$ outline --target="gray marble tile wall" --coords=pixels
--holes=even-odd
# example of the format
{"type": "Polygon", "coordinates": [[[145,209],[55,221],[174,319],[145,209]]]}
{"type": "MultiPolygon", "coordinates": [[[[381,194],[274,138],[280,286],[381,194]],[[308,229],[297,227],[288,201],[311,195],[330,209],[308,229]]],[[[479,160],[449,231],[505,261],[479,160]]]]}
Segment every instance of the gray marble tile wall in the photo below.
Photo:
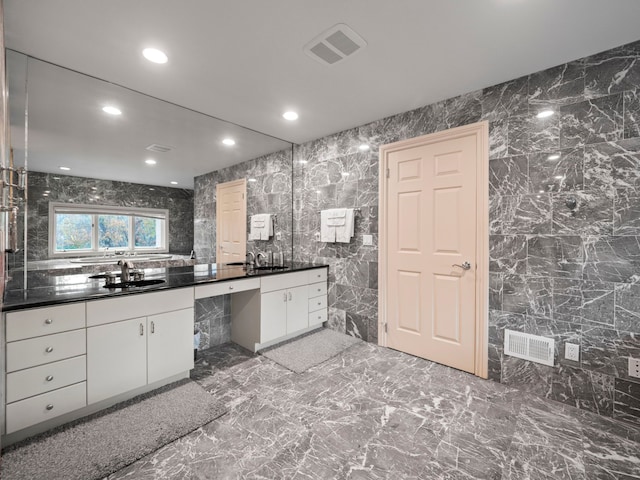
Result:
{"type": "Polygon", "coordinates": [[[229,294],[219,296],[200,299],[196,299],[194,307],[195,324],[194,331],[200,331],[200,342],[197,350],[203,350],[214,346],[223,344],[231,341],[231,298],[229,294]]]}
{"type": "Polygon", "coordinates": [[[292,203],[291,150],[283,150],[200,176],[195,178],[194,223],[195,249],[198,262],[215,262],[216,228],[215,214],[216,210],[216,184],[247,178],[247,232],[249,232],[249,217],[255,214],[268,213],[278,215],[274,229],[274,236],[268,240],[248,241],[247,251],[265,251],[283,252],[287,260],[291,260],[292,250],[292,203]]]}
{"type": "Polygon", "coordinates": [[[28,243],[27,247],[28,261],[48,259],[49,202],[63,202],[94,205],[129,206],[169,209],[169,236],[170,252],[176,254],[189,254],[193,246],[193,190],[173,188],[139,184],[37,172],[29,172],[28,181],[28,205],[27,228],[28,243]]]}
{"type": "Polygon", "coordinates": [[[378,149],[380,145],[483,120],[490,122],[490,307],[489,370],[493,380],[607,416],[640,423],[640,379],[628,377],[627,357],[640,358],[640,139],[640,42],[635,43],[387,118],[295,147],[294,159],[294,258],[299,261],[318,261],[330,264],[330,327],[373,342],[377,341],[377,287],[378,149]],[[504,328],[553,337],[556,341],[556,362],[552,368],[503,355],[504,328]],[[319,210],[333,207],[359,207],[363,210],[356,220],[356,238],[349,244],[324,244],[315,239],[319,228],[319,210]],[[565,342],[580,344],[580,361],[564,360],[565,342]],[[556,114],[544,119],[535,118],[538,111],[551,107],[556,114]],[[362,245],[362,234],[373,234],[374,247],[362,245]],[[371,147],[367,152],[358,149],[363,143],[371,147]]]}

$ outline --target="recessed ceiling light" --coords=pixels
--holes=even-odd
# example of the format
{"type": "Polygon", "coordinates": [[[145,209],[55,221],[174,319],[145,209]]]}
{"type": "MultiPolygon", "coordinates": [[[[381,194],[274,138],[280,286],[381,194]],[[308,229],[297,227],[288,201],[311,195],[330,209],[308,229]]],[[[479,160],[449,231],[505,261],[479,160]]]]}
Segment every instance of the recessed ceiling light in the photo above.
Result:
{"type": "Polygon", "coordinates": [[[546,191],[543,190],[539,190],[539,193],[543,193],[546,191]]]}
{"type": "Polygon", "coordinates": [[[344,177],[346,177],[350,175],[348,172],[343,172],[340,174],[344,177]]]}
{"type": "Polygon", "coordinates": [[[317,195],[318,194],[321,194],[323,192],[320,190],[316,190],[317,195]]]}
{"type": "Polygon", "coordinates": [[[563,175],[560,175],[553,177],[558,180],[563,180],[565,177],[563,175]]]}
{"type": "Polygon", "coordinates": [[[553,155],[548,156],[548,160],[556,160],[560,158],[562,156],[559,154],[551,154],[553,155]]]}
{"type": "Polygon", "coordinates": [[[230,138],[226,138],[224,139],[223,139],[222,143],[228,146],[232,146],[235,145],[236,142],[232,139],[230,138]]]}
{"type": "Polygon", "coordinates": [[[70,169],[70,167],[62,166],[60,166],[59,169],[65,171],[69,171],[70,169]]]}
{"type": "Polygon", "coordinates": [[[97,200],[101,197],[98,196],[93,197],[97,200]]]}
{"type": "Polygon", "coordinates": [[[362,151],[366,151],[370,149],[370,146],[367,144],[361,144],[358,148],[362,151]]]}
{"type": "Polygon", "coordinates": [[[177,181],[171,181],[170,184],[175,185],[179,184],[178,183],[177,181]]]}
{"type": "Polygon", "coordinates": [[[149,188],[150,191],[155,191],[155,188],[149,188]]]}
{"type": "Polygon", "coordinates": [[[555,114],[554,110],[548,109],[547,110],[543,110],[537,113],[536,117],[540,119],[549,117],[555,114]]]}
{"type": "Polygon", "coordinates": [[[156,160],[152,159],[146,159],[145,162],[146,164],[151,165],[155,165],[157,163],[156,160]]]}
{"type": "Polygon", "coordinates": [[[298,119],[298,115],[296,112],[292,111],[288,111],[283,114],[283,118],[287,119],[285,120],[293,121],[298,119]]]}
{"type": "Polygon", "coordinates": [[[55,176],[51,178],[55,179],[53,180],[60,180],[60,177],[55,176]]]}
{"type": "Polygon", "coordinates": [[[167,55],[163,52],[157,49],[153,48],[147,48],[142,51],[144,57],[148,60],[155,63],[162,64],[167,63],[168,59],[167,55]]]}
{"type": "Polygon", "coordinates": [[[43,193],[44,198],[45,197],[49,196],[49,194],[47,193],[43,193]]]}
{"type": "Polygon", "coordinates": [[[106,113],[112,115],[120,115],[122,114],[121,110],[116,107],[112,106],[106,106],[101,109],[106,113]]]}
{"type": "Polygon", "coordinates": [[[303,159],[298,161],[300,162],[298,163],[303,164],[307,164],[308,162],[308,161],[303,159]]]}
{"type": "Polygon", "coordinates": [[[44,192],[45,194],[49,194],[50,192],[50,190],[45,190],[44,192]]]}
{"type": "Polygon", "coordinates": [[[254,178],[249,178],[248,181],[251,182],[255,182],[258,180],[254,178]]]}

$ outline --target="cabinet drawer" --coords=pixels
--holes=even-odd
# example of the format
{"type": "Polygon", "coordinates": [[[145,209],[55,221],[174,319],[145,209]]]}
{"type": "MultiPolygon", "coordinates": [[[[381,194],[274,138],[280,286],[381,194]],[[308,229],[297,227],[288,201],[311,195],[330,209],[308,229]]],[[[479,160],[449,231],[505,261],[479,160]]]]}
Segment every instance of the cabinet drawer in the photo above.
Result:
{"type": "Polygon", "coordinates": [[[325,309],[309,313],[309,325],[310,327],[324,322],[327,321],[328,316],[327,315],[327,310],[325,309]]]}
{"type": "Polygon", "coordinates": [[[86,381],[50,392],[6,405],[6,424],[7,434],[11,433],[86,406],[86,381]]]}
{"type": "Polygon", "coordinates": [[[6,401],[9,403],[81,382],[86,380],[86,355],[80,356],[31,368],[7,374],[6,381],[6,401]]]}
{"type": "Polygon", "coordinates": [[[309,284],[308,279],[307,272],[303,271],[304,272],[299,272],[284,274],[278,274],[266,276],[261,278],[261,293],[263,293],[296,287],[309,284]]]}
{"type": "Polygon", "coordinates": [[[327,278],[328,268],[323,267],[323,268],[312,269],[307,272],[308,277],[307,282],[308,284],[319,282],[326,282],[327,278]]]}
{"type": "Polygon", "coordinates": [[[326,295],[327,293],[327,282],[325,281],[326,282],[311,284],[308,288],[308,294],[310,298],[313,297],[326,295]]]}
{"type": "Polygon", "coordinates": [[[72,331],[8,343],[6,347],[7,363],[6,362],[7,372],[11,372],[85,354],[86,352],[86,329],[72,331]]]}
{"type": "Polygon", "coordinates": [[[308,311],[311,312],[327,308],[327,296],[325,295],[317,297],[313,298],[308,299],[308,311]]]}
{"type": "Polygon", "coordinates": [[[10,342],[45,335],[83,328],[85,327],[85,302],[52,307],[38,308],[14,312],[10,312],[6,314],[6,341],[10,342]]]}
{"type": "Polygon", "coordinates": [[[197,299],[235,293],[249,290],[260,289],[260,278],[249,278],[251,279],[246,279],[207,284],[205,285],[199,285],[195,287],[195,298],[197,299]]]}
{"type": "Polygon", "coordinates": [[[87,326],[89,327],[135,318],[193,307],[194,299],[194,289],[191,287],[125,296],[116,298],[92,301],[87,302],[87,326]]]}

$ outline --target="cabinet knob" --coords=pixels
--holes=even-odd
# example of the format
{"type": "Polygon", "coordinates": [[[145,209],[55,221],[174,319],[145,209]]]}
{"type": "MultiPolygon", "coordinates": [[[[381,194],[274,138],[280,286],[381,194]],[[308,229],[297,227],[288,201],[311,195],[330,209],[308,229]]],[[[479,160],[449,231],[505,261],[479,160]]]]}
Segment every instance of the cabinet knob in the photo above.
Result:
{"type": "Polygon", "coordinates": [[[229,290],[233,290],[233,286],[229,286],[229,290]]]}
{"type": "Polygon", "coordinates": [[[48,375],[46,378],[46,381],[50,382],[51,381],[52,381],[54,377],[52,375],[48,375]]]}
{"type": "Polygon", "coordinates": [[[50,411],[51,410],[54,408],[53,404],[48,404],[47,406],[46,404],[46,409],[50,411]]]}
{"type": "Polygon", "coordinates": [[[45,321],[45,324],[49,325],[52,324],[52,320],[51,318],[47,318],[45,321]]]}
{"type": "Polygon", "coordinates": [[[45,349],[45,350],[47,353],[51,353],[53,351],[53,347],[50,346],[45,349]]]}
{"type": "Polygon", "coordinates": [[[317,305],[319,306],[323,303],[320,302],[318,302],[317,305]]]}

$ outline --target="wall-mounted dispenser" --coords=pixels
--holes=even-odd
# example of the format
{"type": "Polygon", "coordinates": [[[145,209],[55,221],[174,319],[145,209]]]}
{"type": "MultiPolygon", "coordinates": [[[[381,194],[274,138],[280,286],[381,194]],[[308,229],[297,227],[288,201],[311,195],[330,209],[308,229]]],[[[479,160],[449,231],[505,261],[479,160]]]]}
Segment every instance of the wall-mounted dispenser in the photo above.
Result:
{"type": "Polygon", "coordinates": [[[1,174],[0,183],[2,202],[0,206],[0,212],[9,214],[7,223],[8,235],[5,252],[16,253],[18,250],[18,213],[19,209],[17,205],[19,199],[14,194],[14,189],[24,192],[24,199],[26,202],[27,194],[27,171],[24,167],[15,168],[13,164],[13,152],[11,152],[10,162],[10,166],[6,167],[0,167],[1,174]]]}

